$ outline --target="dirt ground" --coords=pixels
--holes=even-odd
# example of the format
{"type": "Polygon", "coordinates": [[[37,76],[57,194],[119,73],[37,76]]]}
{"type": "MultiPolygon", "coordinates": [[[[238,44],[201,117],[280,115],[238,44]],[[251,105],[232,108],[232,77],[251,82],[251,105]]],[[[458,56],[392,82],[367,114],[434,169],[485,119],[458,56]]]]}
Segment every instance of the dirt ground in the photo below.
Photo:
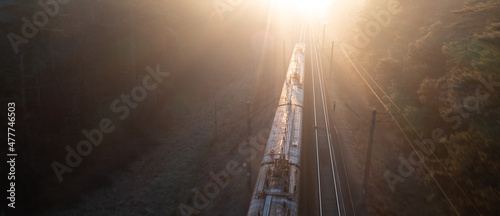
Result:
{"type": "MultiPolygon", "coordinates": [[[[45,213],[45,215],[182,215],[181,208],[186,211],[193,210],[194,215],[246,215],[252,189],[263,153],[256,148],[255,157],[250,163],[251,183],[246,176],[247,168],[240,167],[247,157],[238,151],[239,146],[250,138],[257,139],[268,131],[274,114],[277,96],[282,83],[279,72],[255,83],[254,68],[244,73],[209,98],[193,98],[189,101],[182,101],[186,114],[178,117],[175,124],[159,134],[157,138],[160,145],[154,147],[129,165],[127,169],[108,174],[113,183],[109,186],[101,188],[88,194],[77,204],[65,208],[45,213]],[[233,160],[243,171],[230,178],[226,187],[211,188],[213,197],[206,196],[207,204],[197,209],[194,203],[200,200],[198,191],[204,191],[208,184],[213,186],[214,181],[209,172],[220,173],[233,160]],[[214,138],[214,108],[205,104],[213,104],[213,100],[217,100],[217,138],[214,138]],[[251,129],[249,137],[247,127],[247,100],[251,101],[251,129]]],[[[425,185],[418,179],[418,174],[414,174],[398,185],[392,193],[383,175],[385,171],[396,171],[399,162],[397,156],[404,155],[399,148],[405,141],[387,112],[378,104],[341,53],[336,49],[333,74],[326,74],[331,100],[336,102],[334,116],[340,134],[341,144],[353,198],[355,204],[360,198],[368,140],[371,111],[374,107],[378,110],[375,130],[374,145],[366,201],[366,207],[356,206],[359,215],[445,215],[449,213],[445,203],[440,198],[434,185],[425,185]]],[[[276,63],[270,62],[263,70],[275,70],[276,63]]],[[[323,60],[326,69],[329,63],[329,54],[325,54],[323,60]]],[[[266,142],[261,140],[256,142],[261,145],[266,142]]]]}
{"type": "MultiPolygon", "coordinates": [[[[243,168],[242,164],[246,161],[247,154],[241,154],[238,148],[248,140],[257,139],[258,145],[265,145],[266,139],[274,113],[280,88],[276,88],[282,81],[281,73],[267,73],[275,70],[276,63],[271,59],[264,62],[259,73],[255,67],[244,67],[232,82],[219,89],[215,94],[205,98],[189,95],[176,102],[181,113],[176,117],[175,122],[161,133],[152,133],[152,139],[157,140],[160,145],[155,146],[137,159],[129,164],[126,169],[106,174],[113,183],[89,193],[76,204],[48,212],[42,215],[183,215],[180,209],[185,203],[186,209],[195,209],[194,215],[244,215],[247,211],[251,193],[246,175],[247,168],[243,168]],[[228,164],[235,162],[242,172],[231,176],[227,186],[208,189],[213,197],[205,196],[209,203],[197,209],[193,203],[198,201],[196,190],[203,191],[205,187],[215,182],[209,173],[219,173],[227,169],[228,164]],[[251,101],[251,133],[248,137],[247,123],[248,109],[247,101],[251,101]],[[217,137],[214,136],[214,104],[217,100],[217,137]],[[257,78],[256,73],[262,74],[257,78]]],[[[263,152],[255,148],[256,155],[250,164],[251,178],[255,181],[263,152]]],[[[250,59],[247,64],[257,64],[250,59]]],[[[246,148],[254,148],[246,144],[246,148]]]]}

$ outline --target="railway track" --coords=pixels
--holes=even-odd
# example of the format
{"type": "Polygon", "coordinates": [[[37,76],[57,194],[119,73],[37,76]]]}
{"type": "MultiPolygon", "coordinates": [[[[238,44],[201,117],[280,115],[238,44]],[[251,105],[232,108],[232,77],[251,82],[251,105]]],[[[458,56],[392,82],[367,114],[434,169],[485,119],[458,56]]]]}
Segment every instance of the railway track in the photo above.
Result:
{"type": "Polygon", "coordinates": [[[316,165],[317,172],[318,202],[319,211],[317,215],[356,215],[348,177],[341,146],[342,140],[336,125],[332,111],[327,108],[332,106],[327,102],[331,101],[327,90],[327,85],[324,81],[324,77],[321,54],[318,48],[317,39],[312,28],[309,32],[309,43],[310,51],[309,56],[311,68],[312,95],[314,126],[314,134],[316,165]]]}
{"type": "Polygon", "coordinates": [[[321,66],[318,59],[318,53],[313,32],[311,30],[309,36],[312,84],[313,109],[314,115],[314,141],[316,152],[316,160],[318,193],[319,213],[320,216],[327,215],[342,215],[343,204],[340,198],[340,188],[337,183],[336,163],[332,148],[332,142],[330,134],[329,123],[327,113],[325,95],[321,73],[321,66]]]}
{"type": "Polygon", "coordinates": [[[340,144],[341,140],[333,118],[329,116],[328,107],[328,94],[323,78],[321,58],[313,31],[304,25],[300,34],[300,39],[293,51],[269,138],[248,212],[248,216],[280,216],[303,215],[318,215],[322,216],[341,215],[355,215],[350,189],[340,144]],[[314,123],[312,128],[308,125],[303,126],[303,107],[307,106],[308,120],[314,123]],[[306,199],[306,208],[299,210],[299,199],[306,199]],[[302,130],[307,130],[310,138],[302,139],[302,130]],[[303,164],[300,158],[315,162],[303,164]],[[304,82],[306,76],[310,76],[311,82],[304,82]],[[307,96],[304,90],[306,84],[308,91],[307,96]],[[304,97],[309,97],[305,102],[304,97]],[[301,184],[302,179],[306,182],[301,184]]]}

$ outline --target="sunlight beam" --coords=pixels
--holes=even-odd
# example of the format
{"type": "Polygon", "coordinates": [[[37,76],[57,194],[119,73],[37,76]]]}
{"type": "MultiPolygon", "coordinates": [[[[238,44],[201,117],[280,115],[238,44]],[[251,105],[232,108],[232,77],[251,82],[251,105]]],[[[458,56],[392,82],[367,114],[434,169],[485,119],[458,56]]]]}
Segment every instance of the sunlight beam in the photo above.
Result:
{"type": "Polygon", "coordinates": [[[331,5],[334,0],[271,0],[272,6],[277,7],[290,12],[291,13],[301,13],[310,17],[316,16],[317,17],[325,17],[329,11],[331,5]]]}

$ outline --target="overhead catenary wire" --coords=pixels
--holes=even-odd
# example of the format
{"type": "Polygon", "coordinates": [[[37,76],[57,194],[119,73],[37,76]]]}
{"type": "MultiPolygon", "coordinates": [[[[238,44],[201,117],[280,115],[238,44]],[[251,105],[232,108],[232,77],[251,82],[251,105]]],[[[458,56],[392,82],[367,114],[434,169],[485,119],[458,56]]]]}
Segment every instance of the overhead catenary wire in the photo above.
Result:
{"type": "MultiPolygon", "coordinates": [[[[315,87],[314,76],[314,63],[312,63],[311,66],[312,85],[313,95],[313,99],[315,127],[315,138],[316,150],[316,154],[318,173],[318,185],[319,199],[320,211],[320,215],[323,215],[321,191],[321,183],[320,179],[319,160],[318,139],[317,120],[316,105],[315,94],[316,96],[314,85],[315,87]]],[[[334,168],[332,152],[330,142],[329,136],[327,135],[329,146],[328,144],[330,156],[330,160],[334,184],[334,189],[336,198],[337,212],[340,216],[341,215],[339,199],[339,194],[337,190],[336,173],[334,168]]],[[[312,33],[312,29],[310,35],[310,42],[311,46],[313,46],[314,39],[312,33]]],[[[314,48],[312,47],[310,52],[311,54],[311,61],[314,57],[313,52],[314,48]]],[[[318,68],[319,71],[319,64],[315,64],[318,68]]],[[[323,97],[322,98],[322,102],[324,103],[323,97]]],[[[325,119],[325,124],[327,124],[326,120],[325,119]]],[[[324,109],[324,104],[323,105],[323,111],[324,109]]]]}
{"type": "MultiPolygon", "coordinates": [[[[318,66],[318,76],[320,77],[319,84],[320,82],[320,87],[325,94],[322,94],[323,105],[327,99],[326,83],[324,83],[324,73],[319,73],[323,70],[322,65],[323,65],[322,61],[320,57],[320,52],[318,52],[318,44],[314,41],[315,54],[316,58],[316,62],[318,66]]],[[[352,214],[355,215],[356,213],[353,203],[352,199],[352,195],[350,187],[349,181],[346,181],[349,198],[352,210],[352,214]]],[[[342,148],[339,148],[339,152],[343,162],[342,163],[344,170],[346,170],[344,159],[342,151],[342,148]]],[[[333,123],[333,129],[335,130],[336,134],[339,134],[334,120],[333,123]]],[[[330,119],[329,114],[329,112],[323,107],[327,119],[330,119]]],[[[344,210],[346,209],[344,199],[341,200],[344,210]]],[[[337,159],[334,154],[335,167],[336,166],[337,168],[337,159]]],[[[329,140],[331,136],[331,134],[328,130],[329,127],[327,127],[328,135],[329,140]]],[[[341,145],[340,137],[338,136],[337,135],[338,140],[338,144],[341,145]]],[[[345,176],[346,179],[348,179],[347,173],[343,172],[345,176]]],[[[336,173],[340,176],[338,169],[336,169],[336,173]]],[[[339,187],[340,189],[341,194],[343,194],[342,189],[342,187],[339,187]]],[[[339,186],[341,182],[339,176],[339,186]]],[[[313,36],[314,38],[314,32],[312,32],[313,36]]],[[[334,148],[332,152],[335,152],[334,148]]]]}
{"type": "Polygon", "coordinates": [[[411,142],[408,136],[404,131],[400,124],[382,100],[378,95],[373,89],[367,81],[361,74],[361,73],[347,53],[345,49],[341,43],[341,48],[344,54],[348,59],[349,61],[353,66],[355,70],[360,76],[365,83],[378,100],[381,102],[384,107],[392,117],[394,121],[403,134],[405,138],[408,142],[419,158],[421,160],[422,164],[429,173],[437,185],[440,190],[443,194],[457,215],[461,215],[460,214],[453,203],[448,196],[433,174],[432,172],[427,166],[424,161],[422,157],[411,142]]]}
{"type": "Polygon", "coordinates": [[[451,179],[453,182],[465,196],[479,214],[481,214],[477,207],[467,194],[465,192],[462,187],[458,184],[454,177],[450,174],[448,170],[437,157],[434,152],[429,148],[424,140],[414,126],[407,117],[401,110],[399,107],[379,85],[368,72],[357,59],[350,51],[351,50],[346,49],[353,58],[368,76],[373,83],[377,86],[389,101],[395,106],[397,110],[402,116],[405,120],[410,126],[415,133],[422,142],[427,149],[433,156],[433,157],[439,164],[451,179]]]}

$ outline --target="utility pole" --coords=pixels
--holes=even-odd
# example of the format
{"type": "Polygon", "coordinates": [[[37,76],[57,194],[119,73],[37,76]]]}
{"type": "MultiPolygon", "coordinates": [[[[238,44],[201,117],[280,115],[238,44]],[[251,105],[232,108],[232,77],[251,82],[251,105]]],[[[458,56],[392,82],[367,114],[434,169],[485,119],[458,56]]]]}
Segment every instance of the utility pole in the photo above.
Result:
{"type": "Polygon", "coordinates": [[[365,203],[365,199],[367,184],[369,173],[370,163],[372,151],[373,141],[373,137],[375,124],[376,114],[376,109],[373,109],[372,114],[372,120],[371,124],[369,140],[367,152],[367,156],[365,166],[364,180],[363,182],[361,200],[361,204],[364,205],[365,203]]]}
{"type": "Polygon", "coordinates": [[[214,138],[217,139],[217,104],[215,99],[214,104],[214,138]]]}
{"type": "Polygon", "coordinates": [[[247,136],[249,137],[251,134],[251,116],[250,105],[251,105],[250,101],[247,101],[247,136]]]}
{"type": "Polygon", "coordinates": [[[286,68],[285,63],[286,65],[285,50],[285,40],[283,40],[283,70],[285,74],[286,77],[286,68]]]}
{"type": "Polygon", "coordinates": [[[333,63],[333,55],[334,45],[334,41],[332,41],[331,56],[330,71],[331,76],[333,79],[333,67],[332,69],[333,63]]]}
{"type": "MultiPolygon", "coordinates": [[[[249,193],[251,194],[252,190],[251,180],[251,162],[247,156],[246,161],[244,164],[244,167],[246,167],[247,173],[246,172],[247,181],[247,185],[249,193]]],[[[251,112],[250,107],[251,109],[251,105],[250,101],[247,101],[247,139],[248,143],[250,143],[251,127],[251,112]]]]}
{"type": "MultiPolygon", "coordinates": [[[[320,33],[321,28],[320,30],[321,25],[320,21],[318,21],[318,25],[317,28],[318,26],[316,33],[317,31],[317,35],[321,34],[320,33]]],[[[319,37],[317,40],[318,44],[319,42],[319,37]]]]}
{"type": "Polygon", "coordinates": [[[324,49],[325,35],[326,28],[326,24],[324,24],[323,33],[323,35],[322,40],[323,38],[322,43],[322,47],[321,51],[325,50],[324,49]]]}

